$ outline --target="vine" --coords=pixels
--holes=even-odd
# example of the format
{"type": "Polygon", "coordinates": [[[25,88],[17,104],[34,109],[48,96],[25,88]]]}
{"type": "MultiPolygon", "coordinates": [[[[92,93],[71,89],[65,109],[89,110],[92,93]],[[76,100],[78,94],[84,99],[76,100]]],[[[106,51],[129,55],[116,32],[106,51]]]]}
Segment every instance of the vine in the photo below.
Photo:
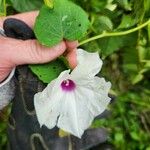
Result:
{"type": "Polygon", "coordinates": [[[142,24],[137,27],[124,31],[118,32],[113,32],[107,33],[109,32],[103,32],[103,33],[90,38],[80,42],[79,45],[80,46],[87,43],[101,38],[108,37],[117,36],[121,36],[129,34],[139,30],[150,24],[150,20],[146,21],[146,22],[142,24]]]}

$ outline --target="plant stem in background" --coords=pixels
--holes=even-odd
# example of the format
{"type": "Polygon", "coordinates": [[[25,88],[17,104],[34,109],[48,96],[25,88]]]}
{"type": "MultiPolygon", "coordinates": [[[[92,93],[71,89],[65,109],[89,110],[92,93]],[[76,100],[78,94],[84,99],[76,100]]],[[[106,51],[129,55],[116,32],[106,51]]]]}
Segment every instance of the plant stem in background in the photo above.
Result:
{"type": "Polygon", "coordinates": [[[53,0],[44,0],[45,5],[51,9],[53,8],[53,0]]]}
{"type": "Polygon", "coordinates": [[[115,32],[110,33],[104,32],[101,34],[90,38],[80,42],[79,45],[80,46],[87,43],[92,41],[95,40],[105,37],[117,36],[121,36],[129,34],[139,30],[139,29],[143,28],[148,25],[150,24],[150,20],[147,21],[139,26],[136,27],[128,30],[127,31],[115,32]]]}
{"type": "Polygon", "coordinates": [[[6,16],[6,0],[0,0],[0,16],[6,16]]]}

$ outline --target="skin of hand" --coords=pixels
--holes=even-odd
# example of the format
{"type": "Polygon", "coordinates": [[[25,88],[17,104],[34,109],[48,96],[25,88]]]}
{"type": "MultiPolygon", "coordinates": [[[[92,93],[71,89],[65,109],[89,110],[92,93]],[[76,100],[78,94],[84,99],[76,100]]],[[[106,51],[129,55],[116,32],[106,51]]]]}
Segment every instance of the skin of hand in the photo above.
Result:
{"type": "MultiPolygon", "coordinates": [[[[78,45],[78,41],[63,41],[59,43],[59,44],[55,46],[50,48],[40,45],[37,40],[26,40],[26,41],[5,37],[0,36],[0,82],[2,82],[9,74],[13,68],[19,65],[28,64],[40,64],[45,63],[51,61],[64,54],[65,52],[65,55],[69,62],[71,68],[73,68],[77,65],[76,58],[76,50],[78,45]]],[[[3,23],[6,18],[14,18],[19,19],[25,22],[32,28],[33,28],[35,20],[36,16],[37,18],[38,12],[36,11],[32,11],[34,12],[29,12],[7,17],[1,17],[0,20],[0,25],[1,29],[3,27],[3,23]]]]}

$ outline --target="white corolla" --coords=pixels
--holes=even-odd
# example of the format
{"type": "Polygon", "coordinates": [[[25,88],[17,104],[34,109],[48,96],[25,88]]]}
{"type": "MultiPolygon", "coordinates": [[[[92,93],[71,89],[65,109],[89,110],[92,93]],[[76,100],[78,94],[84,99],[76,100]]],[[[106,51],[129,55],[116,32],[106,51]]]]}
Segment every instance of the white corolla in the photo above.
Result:
{"type": "Polygon", "coordinates": [[[89,53],[81,49],[78,49],[77,54],[77,58],[78,64],[76,68],[72,72],[69,70],[64,71],[60,74],[58,78],[49,83],[47,87],[41,92],[35,94],[34,98],[34,102],[36,113],[40,126],[44,125],[51,129],[56,126],[80,138],[84,132],[91,124],[94,118],[105,110],[111,99],[108,96],[108,92],[111,86],[111,83],[104,80],[104,78],[97,77],[96,75],[100,70],[102,65],[102,61],[99,57],[99,53],[89,53]]]}

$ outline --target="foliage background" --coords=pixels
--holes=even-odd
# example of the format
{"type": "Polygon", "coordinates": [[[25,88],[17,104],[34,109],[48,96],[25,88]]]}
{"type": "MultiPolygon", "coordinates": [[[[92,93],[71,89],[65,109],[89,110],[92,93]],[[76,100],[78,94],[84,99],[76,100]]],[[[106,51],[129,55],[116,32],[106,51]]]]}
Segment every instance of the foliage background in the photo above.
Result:
{"type": "MultiPolygon", "coordinates": [[[[100,76],[104,76],[113,83],[111,93],[115,99],[110,106],[111,115],[105,119],[98,120],[93,123],[92,127],[106,127],[110,134],[108,141],[115,146],[116,149],[127,150],[150,150],[150,81],[150,24],[144,28],[133,33],[122,36],[106,37],[83,45],[82,47],[89,51],[99,51],[100,56],[103,58],[104,62],[102,72],[100,76]]],[[[88,13],[91,23],[91,27],[87,35],[83,40],[93,36],[105,32],[115,32],[127,30],[139,26],[150,18],[150,0],[81,0],[72,0],[81,6],[88,13]]],[[[2,16],[38,9],[40,8],[43,2],[42,0],[0,0],[0,15],[2,16]]],[[[7,140],[6,131],[6,124],[9,111],[7,109],[0,113],[0,149],[5,149],[7,140]]]]}

